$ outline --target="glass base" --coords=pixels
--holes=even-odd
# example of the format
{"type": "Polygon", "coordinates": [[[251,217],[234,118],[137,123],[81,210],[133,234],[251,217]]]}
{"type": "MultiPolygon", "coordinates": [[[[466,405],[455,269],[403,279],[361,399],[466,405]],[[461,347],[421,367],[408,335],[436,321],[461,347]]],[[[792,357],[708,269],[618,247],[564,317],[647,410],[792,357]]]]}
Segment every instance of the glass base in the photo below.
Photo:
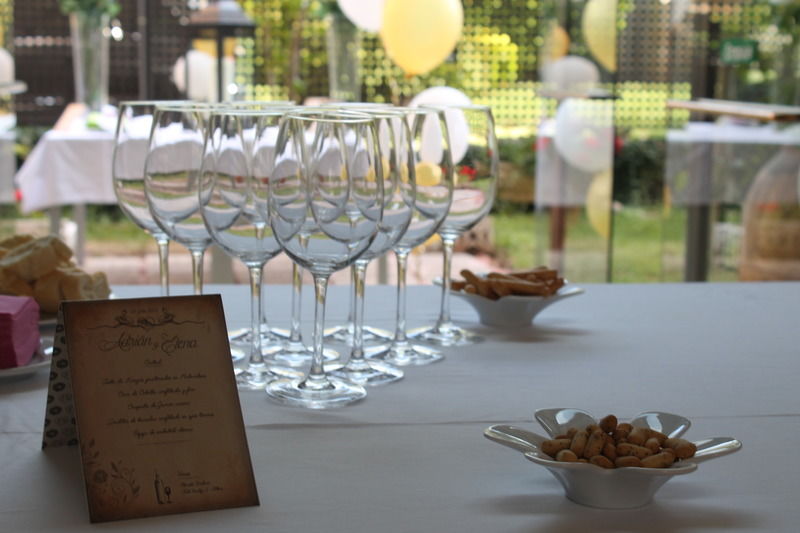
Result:
{"type": "Polygon", "coordinates": [[[267,365],[249,365],[247,368],[237,369],[236,376],[237,386],[239,390],[260,390],[264,389],[269,381],[273,380],[276,376],[271,372],[267,365]]]}
{"type": "Polygon", "coordinates": [[[432,348],[406,342],[399,343],[395,342],[388,347],[381,347],[381,349],[371,350],[367,350],[367,357],[381,360],[395,366],[421,366],[430,364],[444,360],[444,355],[440,352],[432,348]]]}
{"type": "MultiPolygon", "coordinates": [[[[345,325],[341,325],[329,328],[324,331],[324,338],[327,340],[337,341],[349,345],[353,345],[353,331],[352,326],[345,325]]],[[[379,342],[389,340],[393,337],[392,333],[387,330],[368,326],[364,326],[362,330],[362,343],[368,343],[379,342]]]]}
{"type": "Polygon", "coordinates": [[[402,379],[404,375],[403,371],[389,364],[379,361],[371,361],[363,359],[352,360],[346,365],[340,369],[332,372],[332,375],[364,386],[376,386],[391,383],[402,379]]]}
{"type": "Polygon", "coordinates": [[[238,390],[263,390],[270,381],[277,379],[301,379],[304,375],[302,371],[283,366],[272,365],[267,360],[264,364],[248,365],[234,369],[238,390]]]}
{"type": "Polygon", "coordinates": [[[409,331],[408,336],[412,339],[443,347],[464,346],[479,343],[484,340],[482,337],[451,323],[446,324],[438,324],[434,326],[418,328],[409,331]]]}
{"type": "MultiPolygon", "coordinates": [[[[310,363],[313,356],[313,349],[304,345],[300,342],[286,342],[282,348],[277,351],[270,354],[270,359],[279,365],[283,365],[291,367],[301,367],[306,366],[310,363]]],[[[323,358],[324,362],[331,362],[339,360],[340,354],[335,349],[323,348],[323,358]]]]}
{"type": "MultiPolygon", "coordinates": [[[[251,349],[251,342],[234,341],[230,341],[231,356],[234,363],[245,361],[249,356],[251,349]]],[[[270,343],[262,343],[262,356],[269,361],[272,357],[272,354],[277,353],[281,348],[279,344],[276,344],[277,340],[273,338],[270,343]]]]}
{"type": "MultiPolygon", "coordinates": [[[[288,339],[290,336],[290,331],[282,328],[264,328],[262,325],[262,344],[269,342],[273,342],[277,339],[288,339]]],[[[232,342],[249,343],[251,340],[251,328],[247,327],[228,331],[229,341],[232,342]]]]}
{"type": "Polygon", "coordinates": [[[314,409],[325,409],[342,407],[366,398],[366,390],[363,386],[337,378],[324,376],[320,379],[280,379],[272,381],[265,388],[268,397],[274,401],[286,405],[314,409]]]}

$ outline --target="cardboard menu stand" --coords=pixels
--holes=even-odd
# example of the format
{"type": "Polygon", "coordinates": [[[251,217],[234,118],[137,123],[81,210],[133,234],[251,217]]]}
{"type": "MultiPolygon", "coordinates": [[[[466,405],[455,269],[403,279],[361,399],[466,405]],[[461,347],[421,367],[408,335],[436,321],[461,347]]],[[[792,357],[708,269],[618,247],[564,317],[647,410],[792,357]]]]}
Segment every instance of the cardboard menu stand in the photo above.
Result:
{"type": "Polygon", "coordinates": [[[91,522],[99,522],[259,504],[232,365],[220,295],[71,302],[62,302],[55,335],[42,448],[79,444],[91,522]]]}

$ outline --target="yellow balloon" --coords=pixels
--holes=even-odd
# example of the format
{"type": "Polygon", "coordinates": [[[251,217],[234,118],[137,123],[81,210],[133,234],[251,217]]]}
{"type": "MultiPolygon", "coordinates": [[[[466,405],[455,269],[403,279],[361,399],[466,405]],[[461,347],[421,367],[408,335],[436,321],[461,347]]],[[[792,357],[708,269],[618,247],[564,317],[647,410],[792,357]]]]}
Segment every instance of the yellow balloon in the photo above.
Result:
{"type": "Polygon", "coordinates": [[[617,29],[616,24],[617,0],[589,0],[585,5],[582,15],[582,31],[589,51],[600,64],[610,72],[615,72],[617,68],[617,29]]]}
{"type": "Polygon", "coordinates": [[[610,236],[612,188],[612,175],[610,170],[599,173],[595,176],[587,191],[586,200],[586,209],[587,217],[593,229],[606,240],[610,236]]]}
{"type": "Polygon", "coordinates": [[[383,19],[380,35],[387,55],[410,76],[427,73],[441,63],[450,55],[461,36],[463,25],[463,8],[460,0],[386,0],[383,11],[383,19]]]}
{"type": "Polygon", "coordinates": [[[440,167],[432,163],[422,161],[415,166],[416,184],[422,187],[426,187],[438,185],[441,181],[442,177],[442,171],[440,167]]]}
{"type": "Polygon", "coordinates": [[[570,39],[567,33],[563,27],[554,22],[551,26],[549,31],[545,37],[543,49],[543,56],[546,61],[553,61],[566,55],[569,49],[570,39]]]}

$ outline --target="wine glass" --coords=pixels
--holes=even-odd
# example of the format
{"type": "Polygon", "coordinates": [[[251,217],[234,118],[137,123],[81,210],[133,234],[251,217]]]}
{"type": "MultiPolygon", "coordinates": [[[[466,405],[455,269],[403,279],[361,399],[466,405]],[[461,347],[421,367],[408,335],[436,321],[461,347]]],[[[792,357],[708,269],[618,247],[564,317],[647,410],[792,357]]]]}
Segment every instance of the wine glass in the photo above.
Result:
{"type": "Polygon", "coordinates": [[[202,294],[203,282],[203,254],[212,241],[200,212],[198,188],[208,117],[211,107],[204,104],[189,105],[156,105],[146,159],[144,189],[149,208],[155,222],[170,238],[186,247],[191,252],[193,272],[193,288],[195,294],[202,294]]]}
{"type": "Polygon", "coordinates": [[[405,110],[397,108],[364,110],[375,118],[380,147],[384,194],[383,216],[375,238],[367,249],[354,263],[355,277],[353,290],[355,301],[353,317],[354,330],[350,356],[347,364],[332,374],[363,385],[377,385],[395,382],[403,377],[403,371],[390,364],[377,360],[366,360],[363,346],[364,294],[366,269],[371,260],[382,255],[395,245],[408,228],[414,208],[415,194],[414,164],[411,132],[405,119],[405,110]]]}
{"type": "MultiPolygon", "coordinates": [[[[356,303],[356,288],[349,293],[348,316],[345,323],[327,328],[325,332],[325,338],[335,340],[352,346],[354,339],[354,316],[356,303]]],[[[366,112],[391,109],[393,105],[389,103],[367,102],[331,102],[320,106],[332,109],[366,112]]],[[[383,329],[371,327],[362,326],[362,342],[381,341],[391,339],[391,333],[383,329]]],[[[358,282],[355,263],[350,269],[351,286],[355,287],[358,282]]]]}
{"type": "MultiPolygon", "coordinates": [[[[217,108],[223,110],[280,110],[284,111],[291,108],[298,107],[294,101],[288,100],[273,101],[261,100],[242,100],[240,101],[228,101],[216,104],[217,108]]],[[[273,346],[274,349],[270,356],[276,355],[277,345],[281,343],[281,339],[288,339],[292,333],[282,328],[270,327],[265,313],[262,310],[262,321],[260,330],[262,337],[262,346],[273,346]]],[[[230,341],[235,345],[241,345],[249,346],[251,342],[250,337],[252,333],[251,328],[247,327],[232,331],[230,335],[230,341]]],[[[297,361],[291,360],[286,362],[294,365],[297,361]]]]}
{"type": "Polygon", "coordinates": [[[154,238],[158,248],[161,292],[162,296],[169,296],[169,272],[168,267],[169,237],[155,222],[149,210],[144,189],[144,176],[145,162],[148,150],[148,143],[153,121],[153,115],[156,104],[179,104],[183,102],[149,101],[125,101],[120,103],[112,162],[112,176],[114,191],[121,209],[128,218],[154,238]]]}
{"type": "Polygon", "coordinates": [[[410,342],[406,332],[406,293],[407,259],[412,249],[427,241],[438,229],[449,210],[453,194],[452,161],[443,113],[433,109],[414,108],[406,110],[406,119],[409,124],[412,141],[411,164],[415,175],[416,195],[411,221],[407,229],[393,247],[397,264],[397,304],[395,333],[390,346],[367,351],[367,357],[376,357],[397,366],[429,364],[443,359],[443,355],[435,349],[410,342]]]}
{"type": "Polygon", "coordinates": [[[276,167],[291,161],[301,161],[296,173],[272,182],[270,193],[270,221],[276,236],[290,258],[312,274],[315,288],[315,320],[313,338],[314,353],[308,374],[303,379],[278,379],[269,383],[265,389],[272,399],[286,404],[318,409],[342,406],[364,398],[367,393],[363,386],[326,374],[323,365],[323,335],[326,292],[329,275],[350,265],[372,244],[382,218],[383,200],[383,178],[374,119],[370,115],[354,112],[319,109],[304,112],[291,112],[282,119],[276,150],[276,167]]]}
{"type": "Polygon", "coordinates": [[[455,346],[472,344],[483,339],[451,322],[449,297],[451,280],[451,266],[454,243],[461,233],[470,229],[489,213],[495,197],[499,167],[498,149],[491,109],[486,106],[470,105],[436,107],[443,113],[448,133],[454,167],[453,199],[448,213],[437,231],[442,240],[444,260],[440,316],[435,326],[413,330],[408,335],[433,344],[444,346],[455,346]]]}
{"type": "MultiPolygon", "coordinates": [[[[236,374],[239,388],[254,390],[263,389],[268,380],[279,374],[286,375],[287,369],[279,372],[267,364],[262,345],[261,327],[263,310],[261,305],[262,271],[268,261],[281,252],[281,247],[271,231],[268,215],[269,182],[273,175],[274,136],[283,111],[255,111],[230,108],[211,112],[200,177],[199,197],[202,219],[214,242],[227,254],[242,261],[248,269],[251,295],[251,333],[249,337],[249,353],[246,368],[236,374]]],[[[295,372],[289,375],[301,375],[295,372]]]]}

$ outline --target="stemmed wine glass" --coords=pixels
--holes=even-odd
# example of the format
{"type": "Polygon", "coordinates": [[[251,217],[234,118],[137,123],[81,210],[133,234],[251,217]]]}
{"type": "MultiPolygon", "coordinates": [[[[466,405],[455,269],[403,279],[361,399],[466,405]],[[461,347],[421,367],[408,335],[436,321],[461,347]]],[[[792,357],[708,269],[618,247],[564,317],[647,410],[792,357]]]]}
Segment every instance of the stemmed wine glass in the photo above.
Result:
{"type": "MultiPolygon", "coordinates": [[[[351,346],[354,342],[355,319],[356,293],[355,287],[358,281],[355,263],[350,268],[351,285],[355,288],[349,294],[348,315],[345,323],[330,327],[325,329],[325,338],[341,342],[351,346]]],[[[321,106],[325,108],[363,112],[386,110],[394,107],[389,103],[367,102],[331,102],[321,106]]],[[[362,326],[362,342],[381,341],[391,338],[391,332],[378,328],[362,326]]]]}
{"type": "Polygon", "coordinates": [[[270,219],[273,231],[289,257],[312,274],[315,288],[315,320],[313,338],[314,353],[308,374],[303,379],[278,379],[269,383],[265,389],[272,399],[286,404],[318,409],[342,406],[364,398],[367,393],[363,386],[326,374],[323,365],[323,331],[327,283],[331,274],[352,264],[372,244],[382,218],[383,204],[383,179],[374,118],[361,113],[320,109],[289,113],[282,119],[275,156],[277,166],[289,161],[301,161],[295,174],[273,181],[270,192],[270,219]]]}
{"type": "Polygon", "coordinates": [[[250,345],[246,368],[237,374],[238,388],[254,390],[263,389],[268,380],[279,374],[286,375],[286,370],[275,372],[263,355],[261,328],[263,311],[261,303],[263,266],[281,251],[281,247],[271,231],[268,215],[269,180],[275,177],[273,166],[274,142],[268,142],[268,132],[275,132],[283,112],[279,110],[267,111],[252,111],[232,108],[228,110],[215,110],[210,117],[199,186],[199,199],[202,217],[213,241],[229,255],[242,261],[248,269],[251,293],[251,332],[248,337],[250,345]]]}
{"type": "Polygon", "coordinates": [[[456,325],[451,321],[449,296],[451,281],[451,265],[454,244],[459,235],[473,227],[490,211],[495,197],[499,167],[498,149],[493,118],[490,107],[475,105],[437,107],[444,115],[451,147],[454,167],[453,199],[448,214],[437,231],[442,240],[444,260],[440,316],[435,326],[413,330],[408,335],[433,344],[444,346],[466,345],[481,341],[480,337],[456,325]],[[455,139],[466,141],[456,144],[455,139]]]}
{"type": "Polygon", "coordinates": [[[112,175],[114,191],[121,209],[127,217],[153,237],[158,247],[161,292],[162,296],[169,296],[169,271],[168,267],[169,237],[155,222],[149,210],[144,188],[145,163],[148,150],[148,143],[153,121],[153,116],[156,104],[172,104],[177,105],[183,102],[151,101],[126,101],[120,103],[112,163],[112,175]]]}
{"type": "Polygon", "coordinates": [[[367,249],[354,263],[355,274],[353,288],[355,303],[353,315],[354,330],[350,356],[346,365],[332,374],[363,385],[378,385],[397,381],[403,377],[403,372],[398,368],[382,361],[365,359],[363,343],[363,331],[366,269],[371,260],[384,254],[398,241],[408,228],[414,208],[415,194],[414,164],[411,133],[405,118],[405,111],[399,108],[364,111],[376,118],[383,175],[384,198],[383,217],[375,238],[367,249]]]}
{"type": "Polygon", "coordinates": [[[144,189],[149,208],[155,222],[170,238],[186,247],[191,252],[193,272],[193,288],[195,294],[202,294],[203,282],[203,264],[204,252],[211,243],[211,238],[200,213],[198,186],[210,105],[196,104],[183,106],[161,105],[156,106],[146,159],[144,189]]]}
{"type": "Polygon", "coordinates": [[[397,304],[395,333],[390,346],[367,351],[367,356],[379,358],[394,365],[400,366],[429,364],[440,360],[444,357],[438,350],[410,342],[406,332],[406,285],[408,256],[412,249],[428,240],[437,231],[449,210],[453,194],[452,163],[446,126],[443,113],[433,109],[421,108],[412,108],[406,110],[406,119],[409,124],[412,138],[412,162],[416,185],[416,196],[411,221],[407,229],[393,247],[397,264],[397,304]]]}

